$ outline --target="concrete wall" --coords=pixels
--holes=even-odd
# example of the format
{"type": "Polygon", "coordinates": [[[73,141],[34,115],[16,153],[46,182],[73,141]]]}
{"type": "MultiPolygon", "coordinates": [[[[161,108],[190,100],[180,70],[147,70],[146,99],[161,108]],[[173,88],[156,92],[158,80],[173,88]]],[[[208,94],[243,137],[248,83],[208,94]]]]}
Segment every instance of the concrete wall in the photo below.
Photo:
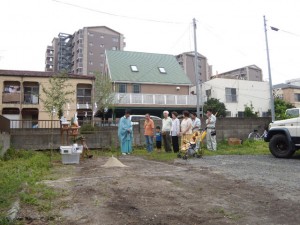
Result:
{"type": "Polygon", "coordinates": [[[0,156],[4,156],[3,155],[7,150],[10,146],[10,134],[8,133],[2,132],[4,133],[0,133],[0,156]]]}
{"type": "MultiPolygon", "coordinates": [[[[261,118],[218,118],[216,125],[217,135],[217,139],[218,141],[233,137],[242,139],[246,139],[249,133],[256,129],[261,135],[264,131],[264,127],[270,123],[270,118],[259,117],[261,118]]],[[[51,149],[51,144],[52,137],[50,129],[21,129],[19,130],[15,130],[11,135],[11,146],[17,149],[25,149],[40,150],[51,149]]],[[[92,149],[105,148],[109,148],[112,146],[119,148],[117,133],[117,127],[102,127],[101,130],[90,134],[83,134],[86,138],[88,147],[92,149]]],[[[145,144],[143,121],[141,121],[139,125],[134,125],[134,135],[133,146],[140,146],[145,144]]],[[[53,136],[53,148],[58,150],[60,145],[68,145],[66,144],[61,144],[61,137],[59,129],[54,129],[53,136]]],[[[161,128],[161,121],[155,121],[155,126],[159,125],[161,128]]],[[[205,120],[201,118],[202,122],[202,126],[204,129],[205,120]]],[[[69,138],[70,145],[72,142],[71,138],[69,138]]]]}

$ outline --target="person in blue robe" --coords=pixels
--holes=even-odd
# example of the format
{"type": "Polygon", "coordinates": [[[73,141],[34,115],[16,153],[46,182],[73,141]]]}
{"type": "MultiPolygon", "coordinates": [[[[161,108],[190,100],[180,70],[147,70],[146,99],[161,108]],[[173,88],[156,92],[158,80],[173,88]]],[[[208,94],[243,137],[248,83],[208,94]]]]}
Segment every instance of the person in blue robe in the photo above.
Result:
{"type": "Polygon", "coordinates": [[[133,132],[132,125],[130,117],[130,111],[126,109],[125,114],[120,120],[118,126],[118,134],[121,151],[123,155],[129,154],[132,152],[132,148],[133,132]]]}

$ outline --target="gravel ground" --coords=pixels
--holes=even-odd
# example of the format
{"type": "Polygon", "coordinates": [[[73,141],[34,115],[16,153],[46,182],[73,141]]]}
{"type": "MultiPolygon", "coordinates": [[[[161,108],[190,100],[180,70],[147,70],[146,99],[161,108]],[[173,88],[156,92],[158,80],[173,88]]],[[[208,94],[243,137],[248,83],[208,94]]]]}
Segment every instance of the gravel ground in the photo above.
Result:
{"type": "MultiPolygon", "coordinates": [[[[280,159],[276,158],[271,155],[265,155],[247,156],[243,155],[239,156],[207,156],[200,160],[194,159],[189,160],[183,163],[189,164],[193,167],[198,168],[206,168],[215,172],[223,174],[228,179],[237,179],[246,181],[248,184],[267,188],[271,191],[280,199],[285,199],[300,202],[300,157],[298,156],[291,159],[280,159]]],[[[182,160],[176,160],[175,163],[183,164],[182,160]]]]}

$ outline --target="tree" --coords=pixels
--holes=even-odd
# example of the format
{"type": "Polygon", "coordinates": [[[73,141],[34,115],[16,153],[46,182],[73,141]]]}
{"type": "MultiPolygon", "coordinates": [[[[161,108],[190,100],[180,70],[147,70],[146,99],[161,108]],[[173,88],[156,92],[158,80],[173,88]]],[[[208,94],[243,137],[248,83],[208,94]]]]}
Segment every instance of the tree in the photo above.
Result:
{"type": "Polygon", "coordinates": [[[280,120],[287,119],[288,117],[285,113],[287,109],[291,108],[295,108],[291,103],[287,102],[282,99],[278,98],[275,98],[274,102],[275,114],[275,118],[276,120],[280,120]]]}
{"type": "Polygon", "coordinates": [[[251,101],[250,105],[249,107],[246,103],[244,111],[244,117],[253,117],[251,118],[255,117],[258,117],[256,112],[254,112],[254,108],[252,104],[252,103],[251,101]]]}
{"type": "Polygon", "coordinates": [[[68,79],[67,75],[62,73],[63,74],[58,74],[53,76],[49,78],[49,88],[48,86],[46,87],[42,85],[42,93],[43,91],[45,97],[40,98],[41,102],[43,102],[45,110],[46,110],[51,117],[52,120],[53,116],[53,112],[54,108],[57,113],[58,117],[59,120],[63,114],[63,109],[66,104],[72,102],[71,94],[72,96],[75,92],[75,90],[71,90],[72,86],[69,82],[68,84],[68,79]]]}
{"type": "Polygon", "coordinates": [[[112,88],[112,83],[109,77],[102,75],[104,74],[96,73],[95,76],[96,80],[95,81],[95,92],[94,99],[97,104],[97,108],[101,113],[105,112],[106,109],[113,108],[115,101],[115,94],[112,88]]]}
{"type": "Polygon", "coordinates": [[[205,113],[209,107],[213,112],[214,114],[217,113],[217,117],[226,117],[226,109],[225,104],[219,101],[219,99],[211,98],[206,102],[205,103],[203,109],[205,113]]]}

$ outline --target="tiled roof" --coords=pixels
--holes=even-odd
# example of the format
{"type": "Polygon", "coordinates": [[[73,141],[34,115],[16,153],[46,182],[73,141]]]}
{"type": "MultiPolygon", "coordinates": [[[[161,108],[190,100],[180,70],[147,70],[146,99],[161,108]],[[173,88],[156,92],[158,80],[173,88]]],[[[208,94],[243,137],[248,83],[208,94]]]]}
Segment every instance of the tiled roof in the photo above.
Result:
{"type": "MultiPolygon", "coordinates": [[[[50,77],[58,73],[53,72],[35,71],[31,71],[13,70],[0,70],[0,76],[13,76],[26,77],[24,76],[31,77],[50,77]]],[[[84,75],[68,74],[69,79],[70,78],[83,79],[95,79],[95,77],[93,76],[84,75]]]]}
{"type": "Polygon", "coordinates": [[[183,85],[191,85],[191,82],[173,55],[162,54],[148,53],[139,52],[121,51],[106,51],[109,72],[111,77],[112,81],[119,82],[126,82],[158,84],[183,85]],[[135,72],[131,70],[131,66],[136,66],[138,71],[135,72]],[[161,73],[158,68],[164,68],[166,73],[161,73]]]}

